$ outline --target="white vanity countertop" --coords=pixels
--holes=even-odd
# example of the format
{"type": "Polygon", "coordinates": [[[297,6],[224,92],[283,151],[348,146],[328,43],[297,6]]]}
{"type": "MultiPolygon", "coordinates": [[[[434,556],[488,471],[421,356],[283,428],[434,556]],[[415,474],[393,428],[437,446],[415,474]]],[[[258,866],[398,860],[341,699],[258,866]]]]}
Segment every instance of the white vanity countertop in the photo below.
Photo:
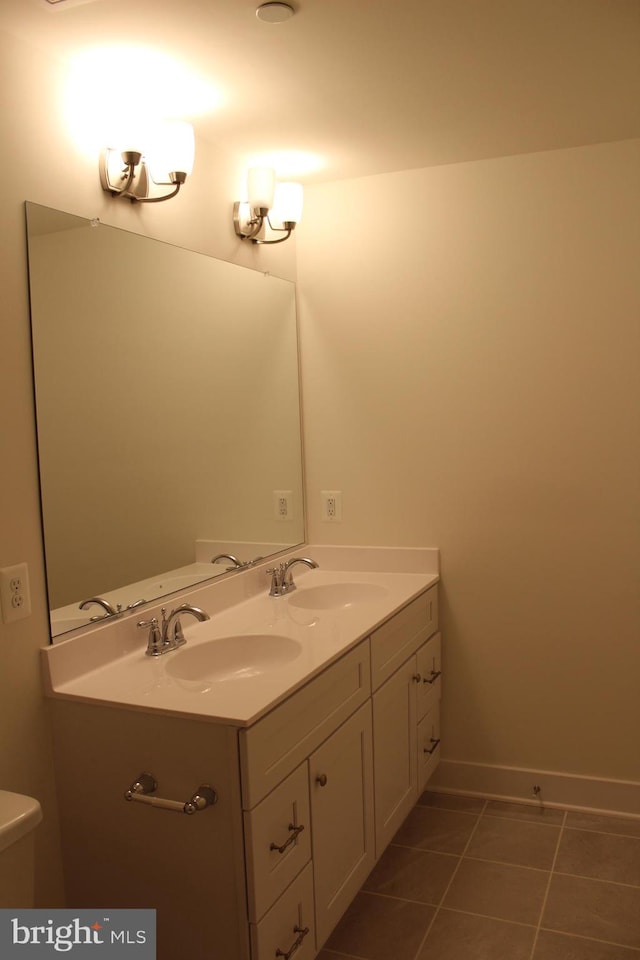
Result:
{"type": "MultiPolygon", "coordinates": [[[[197,718],[247,727],[372,632],[399,609],[439,580],[437,550],[388,550],[380,548],[336,548],[304,546],[293,555],[314,557],[322,566],[314,571],[298,565],[292,569],[298,590],[282,597],[270,598],[264,570],[238,574],[227,579],[227,598],[233,605],[223,606],[222,583],[204,586],[174,600],[173,607],[186,599],[211,613],[211,619],[201,623],[186,615],[182,621],[187,643],[179,649],[159,657],[146,656],[146,630],[136,629],[137,616],[50,646],[43,651],[45,682],[49,696],[132,709],[197,718]],[[277,665],[270,663],[268,655],[239,669],[235,663],[229,670],[187,680],[197,648],[210,642],[214,652],[216,641],[225,641],[220,651],[242,648],[244,636],[261,636],[267,649],[274,645],[277,665]],[[310,589],[332,585],[357,594],[361,583],[370,585],[369,592],[348,603],[324,609],[304,605],[310,589]],[[239,585],[243,586],[247,598],[237,600],[239,585]]],[[[145,620],[157,612],[144,610],[145,620]]],[[[262,649],[262,640],[253,649],[262,649]]]]}

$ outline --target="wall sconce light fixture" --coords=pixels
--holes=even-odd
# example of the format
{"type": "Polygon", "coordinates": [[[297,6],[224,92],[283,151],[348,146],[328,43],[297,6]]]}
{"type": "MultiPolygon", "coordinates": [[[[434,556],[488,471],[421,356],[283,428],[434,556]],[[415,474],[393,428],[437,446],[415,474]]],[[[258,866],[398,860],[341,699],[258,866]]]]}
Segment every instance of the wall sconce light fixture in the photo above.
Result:
{"type": "Polygon", "coordinates": [[[275,171],[271,168],[263,167],[249,168],[247,179],[248,201],[234,202],[233,219],[235,232],[241,239],[260,244],[270,244],[279,243],[289,238],[301,218],[302,206],[302,186],[296,183],[276,183],[275,171]],[[258,236],[266,223],[272,232],[286,234],[276,239],[267,239],[258,236]]]}
{"type": "Polygon", "coordinates": [[[134,202],[160,202],[175,197],[193,169],[195,147],[193,129],[190,124],[179,121],[167,121],[155,128],[145,149],[127,147],[119,148],[105,148],[100,159],[100,178],[103,189],[115,197],[122,197],[134,202]],[[170,192],[153,196],[148,195],[152,184],[173,187],[170,192]]]}

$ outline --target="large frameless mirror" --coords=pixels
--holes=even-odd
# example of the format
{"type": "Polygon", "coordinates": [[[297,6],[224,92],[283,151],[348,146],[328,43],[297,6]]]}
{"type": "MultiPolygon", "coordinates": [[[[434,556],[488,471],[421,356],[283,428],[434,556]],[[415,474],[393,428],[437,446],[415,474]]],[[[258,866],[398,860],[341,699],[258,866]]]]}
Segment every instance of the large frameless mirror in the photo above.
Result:
{"type": "Polygon", "coordinates": [[[106,613],[96,603],[80,610],[81,602],[97,596],[122,609],[140,600],[149,601],[227,571],[233,564],[227,557],[211,564],[217,554],[230,554],[243,563],[278,552],[304,541],[304,523],[295,288],[291,282],[72,215],[26,203],[34,374],[43,520],[52,638],[106,613]]]}

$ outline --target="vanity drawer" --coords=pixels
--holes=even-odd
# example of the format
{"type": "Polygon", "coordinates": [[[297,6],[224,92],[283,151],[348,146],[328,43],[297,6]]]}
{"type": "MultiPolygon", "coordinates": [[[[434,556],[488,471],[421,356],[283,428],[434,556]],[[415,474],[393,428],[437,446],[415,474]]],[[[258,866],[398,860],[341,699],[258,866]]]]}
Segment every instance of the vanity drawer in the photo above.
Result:
{"type": "Polygon", "coordinates": [[[371,665],[372,689],[376,689],[394,673],[408,657],[415,653],[422,643],[438,629],[438,609],[437,586],[434,586],[409,604],[372,634],[371,639],[371,665]]]}
{"type": "Polygon", "coordinates": [[[439,761],[440,755],[440,703],[439,698],[418,725],[418,794],[421,794],[439,761]]]}
{"type": "Polygon", "coordinates": [[[247,878],[249,921],[257,922],[286,888],[311,858],[311,837],[308,780],[308,767],[306,762],[301,765],[259,804],[253,810],[244,812],[246,872],[247,878]]]}
{"type": "Polygon", "coordinates": [[[440,700],[441,692],[441,634],[437,633],[422,647],[417,652],[417,672],[422,681],[417,685],[417,720],[422,719],[428,712],[433,704],[440,700]]]}
{"type": "Polygon", "coordinates": [[[274,957],[291,956],[295,953],[296,960],[312,960],[316,955],[315,942],[313,880],[311,863],[309,863],[295,881],[290,885],[258,924],[250,924],[251,956],[253,960],[273,960],[274,957]],[[294,945],[299,939],[299,946],[294,950],[294,945]]]}
{"type": "Polygon", "coordinates": [[[252,726],[239,732],[243,806],[245,810],[253,807],[275,787],[369,697],[370,693],[370,668],[369,641],[363,641],[353,649],[252,726]]]}

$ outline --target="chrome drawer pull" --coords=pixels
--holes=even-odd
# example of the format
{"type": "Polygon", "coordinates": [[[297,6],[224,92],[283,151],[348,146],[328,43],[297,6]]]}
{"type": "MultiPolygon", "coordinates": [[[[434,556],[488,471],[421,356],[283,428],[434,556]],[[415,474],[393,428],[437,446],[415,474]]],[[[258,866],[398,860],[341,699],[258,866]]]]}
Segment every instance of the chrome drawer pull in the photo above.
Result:
{"type": "Polygon", "coordinates": [[[440,742],[440,738],[436,739],[434,738],[430,738],[430,742],[434,745],[429,749],[424,747],[424,753],[432,755],[440,742]]]}
{"type": "Polygon", "coordinates": [[[441,671],[432,670],[430,678],[424,678],[423,682],[431,684],[441,675],[441,671]]]}
{"type": "Polygon", "coordinates": [[[304,939],[308,934],[310,932],[308,927],[302,928],[297,925],[293,928],[295,933],[299,934],[297,938],[287,952],[277,949],[275,955],[277,957],[281,957],[285,960],[289,960],[301,945],[304,939]]]}
{"type": "Polygon", "coordinates": [[[217,803],[218,798],[215,790],[209,785],[200,785],[190,799],[185,802],[171,800],[159,797],[151,796],[157,790],[158,784],[154,776],[148,773],[142,773],[124,794],[124,798],[128,801],[135,801],[180,813],[192,815],[217,803]]]}
{"type": "Polygon", "coordinates": [[[290,835],[283,845],[278,845],[274,842],[270,843],[270,851],[276,851],[281,854],[293,843],[297,840],[298,835],[304,830],[304,825],[295,826],[294,824],[288,824],[288,830],[292,831],[290,835]]]}

